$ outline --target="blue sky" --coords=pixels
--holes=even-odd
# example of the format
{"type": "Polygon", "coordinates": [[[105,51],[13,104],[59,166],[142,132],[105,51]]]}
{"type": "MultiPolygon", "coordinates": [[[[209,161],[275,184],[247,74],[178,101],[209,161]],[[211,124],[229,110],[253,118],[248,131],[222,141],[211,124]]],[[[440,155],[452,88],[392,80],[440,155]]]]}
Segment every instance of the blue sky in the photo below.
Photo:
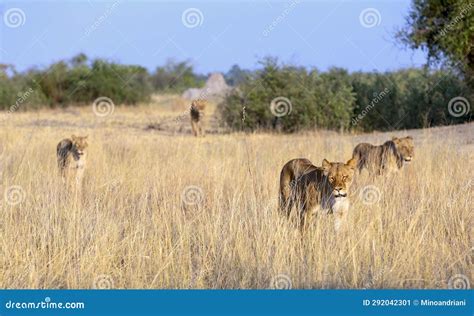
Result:
{"type": "Polygon", "coordinates": [[[192,62],[198,72],[227,71],[233,64],[252,69],[258,67],[257,60],[269,55],[278,57],[281,61],[324,70],[332,66],[344,67],[352,71],[383,71],[422,65],[426,60],[424,52],[407,50],[395,42],[393,36],[398,27],[402,26],[410,5],[409,1],[248,1],[55,1],[2,1],[0,7],[2,18],[0,22],[0,62],[14,64],[19,71],[33,66],[44,67],[54,61],[70,58],[81,51],[93,58],[104,58],[121,63],[142,65],[151,70],[172,58],[179,61],[187,59],[192,62]]]}

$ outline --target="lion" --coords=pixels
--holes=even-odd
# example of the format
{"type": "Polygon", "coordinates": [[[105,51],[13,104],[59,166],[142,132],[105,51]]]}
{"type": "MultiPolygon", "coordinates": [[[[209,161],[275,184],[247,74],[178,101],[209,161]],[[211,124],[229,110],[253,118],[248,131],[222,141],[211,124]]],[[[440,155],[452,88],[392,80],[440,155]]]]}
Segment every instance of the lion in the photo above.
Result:
{"type": "Polygon", "coordinates": [[[72,185],[74,180],[76,189],[81,192],[82,186],[82,181],[86,163],[87,152],[86,150],[88,146],[87,140],[88,136],[78,136],[72,135],[70,139],[64,139],[59,142],[57,146],[57,159],[59,171],[64,183],[69,186],[72,185]]]}
{"type": "Polygon", "coordinates": [[[294,205],[298,211],[300,229],[304,228],[309,217],[316,215],[321,210],[326,210],[328,214],[335,214],[335,229],[338,230],[343,222],[350,206],[348,195],[353,179],[357,162],[353,157],[345,163],[337,162],[330,162],[324,158],[321,167],[314,166],[308,159],[299,158],[291,160],[285,164],[280,174],[280,208],[288,217],[294,205]]]}
{"type": "Polygon", "coordinates": [[[203,126],[203,120],[204,110],[206,106],[207,102],[204,100],[194,100],[191,104],[190,110],[191,126],[194,136],[205,136],[205,134],[203,126]]]}
{"type": "Polygon", "coordinates": [[[363,169],[367,169],[370,174],[375,174],[380,175],[393,173],[399,170],[406,163],[410,162],[413,158],[414,152],[413,138],[410,136],[403,138],[397,138],[395,137],[391,140],[385,142],[384,144],[377,146],[367,143],[361,143],[356,146],[353,151],[353,157],[358,161],[357,168],[360,173],[363,169]]]}
{"type": "Polygon", "coordinates": [[[407,136],[403,138],[401,138],[393,137],[392,140],[395,144],[403,160],[403,164],[407,164],[411,162],[414,156],[414,144],[413,137],[411,136],[407,136]]]}

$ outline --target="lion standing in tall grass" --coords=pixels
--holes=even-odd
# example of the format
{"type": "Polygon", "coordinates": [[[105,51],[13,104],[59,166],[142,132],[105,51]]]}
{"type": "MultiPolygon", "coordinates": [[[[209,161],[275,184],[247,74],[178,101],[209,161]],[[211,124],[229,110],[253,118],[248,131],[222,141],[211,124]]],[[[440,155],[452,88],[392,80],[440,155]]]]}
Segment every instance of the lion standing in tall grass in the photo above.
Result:
{"type": "Polygon", "coordinates": [[[86,163],[87,152],[86,150],[88,146],[87,140],[88,136],[78,136],[72,135],[70,139],[64,139],[59,142],[57,146],[57,159],[59,171],[64,183],[68,186],[72,185],[74,180],[76,190],[81,191],[82,187],[82,181],[86,163]]]}
{"type": "Polygon", "coordinates": [[[410,135],[404,138],[397,138],[395,137],[381,145],[377,146],[367,143],[361,143],[356,146],[353,151],[353,156],[358,162],[357,167],[360,173],[364,169],[368,170],[370,174],[376,174],[380,175],[393,173],[400,169],[405,163],[409,163],[412,159],[414,155],[414,148],[413,139],[410,135]]]}
{"type": "Polygon", "coordinates": [[[315,215],[321,210],[328,210],[328,213],[332,213],[336,216],[335,223],[336,230],[339,229],[346,215],[350,205],[348,194],[353,178],[357,162],[353,157],[347,163],[333,162],[324,159],[322,163],[322,167],[316,167],[307,159],[294,159],[286,163],[283,168],[280,175],[280,207],[289,217],[292,207],[297,206],[300,223],[300,227],[304,228],[307,221],[308,217],[315,215]]]}
{"type": "Polygon", "coordinates": [[[203,120],[204,112],[207,102],[204,100],[193,100],[190,109],[191,126],[194,136],[204,136],[205,134],[204,128],[203,125],[203,120]]]}

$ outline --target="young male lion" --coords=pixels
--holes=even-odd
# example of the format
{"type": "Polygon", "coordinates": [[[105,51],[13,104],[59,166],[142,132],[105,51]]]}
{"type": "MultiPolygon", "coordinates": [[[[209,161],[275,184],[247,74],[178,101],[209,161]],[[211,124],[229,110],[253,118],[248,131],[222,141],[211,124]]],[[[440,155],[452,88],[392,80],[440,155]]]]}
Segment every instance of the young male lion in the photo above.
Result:
{"type": "Polygon", "coordinates": [[[336,216],[335,223],[336,230],[339,229],[347,213],[350,204],[348,194],[353,178],[357,162],[352,157],[347,163],[333,162],[324,159],[322,163],[322,167],[316,167],[307,159],[292,159],[285,164],[280,174],[280,209],[289,216],[294,204],[297,208],[300,221],[300,227],[304,228],[308,217],[316,215],[319,210],[328,210],[328,213],[332,213],[336,216]]]}
{"type": "Polygon", "coordinates": [[[380,175],[395,172],[403,166],[404,162],[407,163],[411,161],[414,154],[413,138],[410,136],[403,138],[398,138],[394,137],[392,140],[388,141],[381,145],[377,146],[367,143],[361,143],[356,146],[353,151],[353,156],[358,162],[357,166],[360,173],[364,169],[368,169],[370,174],[376,174],[380,175]]]}
{"type": "Polygon", "coordinates": [[[411,162],[414,156],[414,142],[412,137],[410,136],[406,136],[408,137],[401,138],[393,137],[392,140],[395,144],[403,160],[404,164],[411,162]]]}
{"type": "Polygon", "coordinates": [[[204,136],[203,120],[204,110],[206,106],[206,101],[204,100],[194,100],[191,104],[190,110],[191,126],[194,136],[204,136]]]}
{"type": "Polygon", "coordinates": [[[89,136],[78,136],[72,135],[70,139],[64,139],[59,142],[57,146],[57,159],[59,171],[64,183],[68,186],[72,184],[72,180],[75,180],[76,189],[81,192],[82,186],[82,180],[85,167],[87,154],[86,149],[88,147],[87,138],[89,136]]]}

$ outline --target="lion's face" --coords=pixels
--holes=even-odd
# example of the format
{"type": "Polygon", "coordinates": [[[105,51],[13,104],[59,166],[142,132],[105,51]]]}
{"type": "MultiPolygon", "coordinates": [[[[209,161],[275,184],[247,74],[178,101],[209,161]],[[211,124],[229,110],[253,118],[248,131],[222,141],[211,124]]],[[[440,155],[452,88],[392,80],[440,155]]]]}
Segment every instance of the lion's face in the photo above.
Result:
{"type": "Polygon", "coordinates": [[[330,185],[332,189],[332,196],[337,199],[343,199],[347,197],[348,191],[352,183],[353,178],[355,170],[357,163],[357,159],[351,158],[346,164],[342,163],[334,162],[330,162],[325,159],[323,160],[322,167],[330,185]]]}
{"type": "Polygon", "coordinates": [[[85,151],[85,150],[88,146],[87,139],[88,136],[78,136],[72,135],[71,139],[73,144],[76,149],[78,154],[81,155],[83,155],[85,151]]]}
{"type": "Polygon", "coordinates": [[[395,144],[399,153],[400,153],[402,157],[404,162],[407,163],[411,162],[414,156],[414,144],[412,136],[408,136],[404,138],[398,138],[394,137],[392,140],[395,144]]]}

